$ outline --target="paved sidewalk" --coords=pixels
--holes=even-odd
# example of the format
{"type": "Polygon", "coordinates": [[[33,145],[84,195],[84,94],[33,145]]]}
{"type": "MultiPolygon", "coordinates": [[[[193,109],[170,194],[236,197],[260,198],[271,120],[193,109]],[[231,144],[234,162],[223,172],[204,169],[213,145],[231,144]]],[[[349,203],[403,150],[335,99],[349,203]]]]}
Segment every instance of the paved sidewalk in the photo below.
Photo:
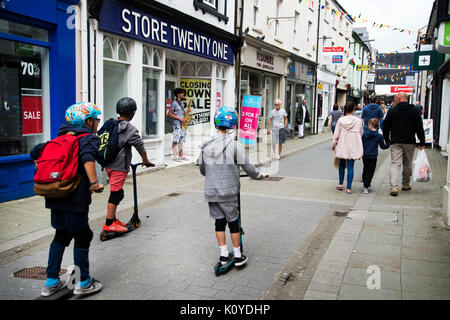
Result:
{"type": "Polygon", "coordinates": [[[305,267],[300,264],[305,257],[294,252],[289,265],[285,265],[264,295],[262,299],[276,299],[335,300],[369,300],[450,299],[450,229],[443,224],[442,213],[443,198],[442,189],[446,182],[447,172],[447,160],[436,150],[426,149],[433,172],[433,181],[428,183],[412,183],[412,191],[401,191],[397,197],[389,196],[389,178],[390,156],[386,158],[377,171],[369,194],[361,194],[353,207],[348,213],[327,250],[317,260],[312,279],[305,279],[305,267]],[[301,285],[305,286],[306,290],[298,290],[301,285]]]}

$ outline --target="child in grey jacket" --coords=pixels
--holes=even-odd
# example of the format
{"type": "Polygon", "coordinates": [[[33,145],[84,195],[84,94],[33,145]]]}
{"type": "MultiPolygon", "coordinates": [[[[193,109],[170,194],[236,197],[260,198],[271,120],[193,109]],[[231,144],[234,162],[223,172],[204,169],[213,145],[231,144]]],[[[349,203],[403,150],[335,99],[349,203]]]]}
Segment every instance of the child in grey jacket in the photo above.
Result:
{"type": "Polygon", "coordinates": [[[134,99],[128,97],[124,97],[117,102],[116,111],[119,115],[118,134],[118,145],[120,150],[116,158],[110,163],[104,166],[109,179],[110,189],[110,196],[108,200],[106,220],[103,227],[103,231],[122,233],[129,231],[125,223],[116,218],[116,213],[118,205],[124,197],[123,185],[128,174],[130,167],[132,155],[132,146],[136,149],[142,158],[142,165],[148,167],[155,165],[149,161],[145,147],[142,139],[137,128],[133,126],[130,122],[133,118],[137,109],[136,103],[134,99]]]}
{"type": "Polygon", "coordinates": [[[253,179],[259,180],[267,177],[267,174],[262,174],[250,163],[248,158],[242,145],[236,141],[227,133],[228,129],[232,129],[236,126],[237,120],[236,110],[230,107],[223,107],[216,112],[215,118],[215,122],[218,133],[201,146],[201,153],[197,161],[201,174],[205,176],[205,189],[204,187],[205,201],[209,204],[210,217],[215,219],[215,225],[216,235],[220,251],[220,256],[219,260],[224,266],[228,263],[232,257],[228,251],[226,243],[225,230],[227,223],[230,229],[231,238],[233,245],[233,250],[235,262],[235,266],[241,266],[247,262],[247,257],[241,253],[240,246],[240,228],[238,218],[239,214],[238,201],[238,196],[240,192],[240,166],[253,179]]]}

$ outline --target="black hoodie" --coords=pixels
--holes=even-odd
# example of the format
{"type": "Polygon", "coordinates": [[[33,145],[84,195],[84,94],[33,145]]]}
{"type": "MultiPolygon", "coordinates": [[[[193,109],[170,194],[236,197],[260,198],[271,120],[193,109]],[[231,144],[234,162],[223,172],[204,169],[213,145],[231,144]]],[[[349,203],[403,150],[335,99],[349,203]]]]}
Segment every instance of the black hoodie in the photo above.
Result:
{"type": "MultiPolygon", "coordinates": [[[[91,133],[89,135],[82,137],[78,140],[79,144],[79,165],[78,169],[82,177],[80,183],[75,191],[66,198],[58,199],[52,199],[46,198],[45,200],[46,208],[51,209],[55,209],[63,211],[67,211],[85,213],[89,212],[89,206],[91,202],[91,195],[89,189],[89,180],[85,171],[83,164],[89,161],[95,161],[96,159],[98,149],[100,145],[100,140],[98,136],[92,134],[92,130],[88,128],[79,128],[66,125],[62,125],[58,132],[58,136],[65,134],[70,131],[74,131],[76,136],[85,133],[91,133]]],[[[31,150],[30,155],[33,160],[37,160],[43,147],[45,146],[45,142],[37,145],[31,150]]]]}
{"type": "Polygon", "coordinates": [[[387,144],[401,143],[404,144],[416,144],[415,133],[420,141],[419,146],[425,146],[425,136],[423,126],[423,122],[420,116],[415,109],[414,106],[406,102],[402,102],[389,110],[384,121],[383,130],[383,136],[387,144]]]}

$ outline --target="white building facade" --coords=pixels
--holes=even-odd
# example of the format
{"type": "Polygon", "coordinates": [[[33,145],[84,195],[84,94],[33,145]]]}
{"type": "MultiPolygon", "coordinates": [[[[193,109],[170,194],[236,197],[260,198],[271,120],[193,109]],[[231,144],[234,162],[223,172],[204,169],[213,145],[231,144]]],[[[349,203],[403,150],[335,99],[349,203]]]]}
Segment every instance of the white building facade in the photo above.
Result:
{"type": "MultiPolygon", "coordinates": [[[[138,109],[132,123],[142,134],[149,159],[157,163],[163,163],[165,156],[171,155],[172,133],[172,121],[167,115],[171,103],[174,98],[174,89],[180,87],[186,89],[185,106],[192,102],[193,118],[188,129],[187,141],[184,146],[184,154],[193,159],[199,151],[198,146],[213,130],[213,116],[218,107],[226,105],[234,106],[235,100],[235,55],[238,48],[238,39],[235,35],[235,1],[230,0],[222,1],[132,1],[104,0],[96,10],[91,10],[89,24],[89,46],[94,49],[89,52],[90,79],[90,99],[98,104],[102,111],[104,120],[117,117],[115,110],[116,103],[121,97],[128,96],[136,100],[138,109]]],[[[134,152],[134,158],[139,162],[139,156],[134,152]]]]}

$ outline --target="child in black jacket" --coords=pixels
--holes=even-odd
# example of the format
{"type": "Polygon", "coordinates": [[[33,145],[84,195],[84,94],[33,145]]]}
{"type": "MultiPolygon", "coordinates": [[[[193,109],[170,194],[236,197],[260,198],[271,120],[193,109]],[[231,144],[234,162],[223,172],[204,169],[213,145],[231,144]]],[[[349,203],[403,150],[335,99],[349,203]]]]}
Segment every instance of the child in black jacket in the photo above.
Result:
{"type": "MultiPolygon", "coordinates": [[[[65,248],[74,238],[74,263],[79,269],[79,281],[72,292],[76,295],[90,294],[98,291],[103,287],[100,282],[90,277],[89,272],[89,249],[93,234],[88,223],[88,215],[92,192],[103,192],[103,186],[97,178],[95,162],[100,142],[99,137],[95,135],[99,121],[98,117],[101,113],[96,105],[89,103],[78,103],[66,109],[66,120],[69,125],[62,125],[57,135],[69,134],[78,135],[88,133],[88,135],[79,138],[79,165],[78,169],[81,175],[81,180],[78,186],[69,196],[58,199],[45,198],[45,207],[51,210],[51,224],[56,230],[54,239],[50,246],[48,264],[46,271],[47,277],[46,283],[41,292],[41,296],[50,296],[63,289],[67,284],[58,279],[65,248]]],[[[45,146],[45,142],[35,146],[30,153],[31,158],[36,161],[45,146]]]]}

